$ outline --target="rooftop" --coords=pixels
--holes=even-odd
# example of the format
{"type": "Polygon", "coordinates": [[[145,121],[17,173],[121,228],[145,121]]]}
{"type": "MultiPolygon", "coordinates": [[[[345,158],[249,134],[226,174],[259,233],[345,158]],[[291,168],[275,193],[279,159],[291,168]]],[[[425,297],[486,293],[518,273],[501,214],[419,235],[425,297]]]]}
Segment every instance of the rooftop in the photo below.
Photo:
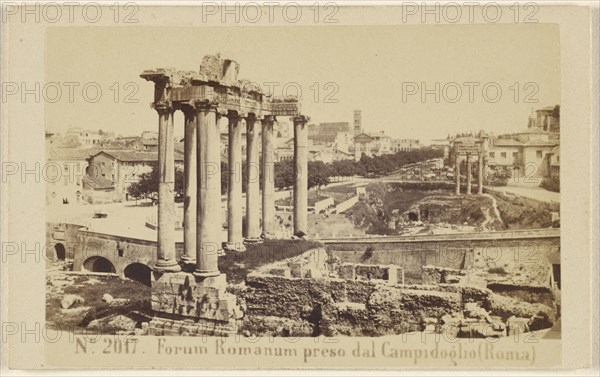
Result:
{"type": "MultiPolygon", "coordinates": [[[[120,161],[125,162],[154,162],[158,161],[158,152],[139,151],[125,150],[103,150],[93,156],[95,156],[102,153],[106,154],[120,161]]],[[[175,149],[175,161],[183,161],[183,154],[179,151],[175,149]]]]}
{"type": "Polygon", "coordinates": [[[99,176],[97,177],[93,177],[88,175],[84,175],[82,179],[83,183],[89,185],[91,188],[96,189],[107,189],[114,188],[114,183],[110,180],[104,177],[99,176]]]}

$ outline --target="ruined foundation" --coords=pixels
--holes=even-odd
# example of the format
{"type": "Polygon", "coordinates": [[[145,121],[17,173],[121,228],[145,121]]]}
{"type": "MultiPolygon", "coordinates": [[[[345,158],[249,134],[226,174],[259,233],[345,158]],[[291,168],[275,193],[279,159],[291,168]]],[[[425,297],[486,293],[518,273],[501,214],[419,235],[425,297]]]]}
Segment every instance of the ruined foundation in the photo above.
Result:
{"type": "Polygon", "coordinates": [[[227,286],[224,274],[214,277],[198,277],[191,273],[161,273],[153,272],[152,277],[152,309],[155,316],[149,324],[148,335],[231,335],[237,332],[237,321],[244,315],[241,309],[237,304],[237,298],[232,294],[225,291],[227,286]]]}

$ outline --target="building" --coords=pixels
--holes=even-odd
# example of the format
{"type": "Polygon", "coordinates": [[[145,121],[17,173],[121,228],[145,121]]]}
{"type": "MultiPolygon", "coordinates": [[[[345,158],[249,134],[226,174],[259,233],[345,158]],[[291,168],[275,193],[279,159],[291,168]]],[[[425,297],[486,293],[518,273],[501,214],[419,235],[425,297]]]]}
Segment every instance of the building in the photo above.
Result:
{"type": "Polygon", "coordinates": [[[357,135],[363,133],[362,128],[362,115],[361,110],[354,110],[354,118],[353,129],[354,135],[357,135]]]}
{"type": "Polygon", "coordinates": [[[353,143],[354,138],[352,133],[348,132],[339,132],[336,137],[333,143],[332,148],[334,150],[340,151],[347,154],[350,154],[351,158],[352,158],[350,151],[353,147],[353,143]]]}
{"type": "Polygon", "coordinates": [[[550,172],[550,176],[553,177],[559,178],[560,176],[560,146],[558,145],[552,149],[552,153],[550,161],[551,170],[550,172]]]}
{"type": "Polygon", "coordinates": [[[354,136],[354,157],[356,161],[360,160],[363,154],[367,156],[373,156],[375,152],[371,149],[374,148],[373,144],[374,138],[369,135],[365,133],[361,133],[354,136]]]}
{"type": "Polygon", "coordinates": [[[64,148],[52,147],[47,149],[47,159],[48,163],[44,168],[44,178],[46,182],[46,198],[48,204],[64,204],[81,203],[83,194],[82,179],[86,174],[88,167],[88,158],[93,154],[98,152],[98,149],[89,148],[64,148]]]}
{"type": "MultiPolygon", "coordinates": [[[[152,167],[158,162],[158,152],[154,152],[123,150],[103,150],[89,158],[89,166],[87,175],[94,179],[103,178],[113,183],[115,192],[114,201],[130,200],[127,190],[131,183],[139,181],[139,177],[143,174],[152,171],[152,167]]],[[[175,166],[183,167],[183,155],[179,150],[175,149],[175,166]]],[[[100,181],[103,187],[107,186],[106,181],[100,181]]]]}
{"type": "Polygon", "coordinates": [[[450,150],[451,144],[449,136],[448,138],[442,139],[432,139],[430,145],[430,147],[436,149],[443,150],[444,154],[443,157],[446,161],[449,157],[450,150]]]}
{"type": "Polygon", "coordinates": [[[111,203],[119,200],[119,197],[116,192],[114,183],[109,179],[100,176],[96,177],[86,175],[82,178],[83,196],[83,203],[96,204],[111,203]]]}
{"type": "MultiPolygon", "coordinates": [[[[559,146],[558,141],[550,139],[550,132],[542,130],[536,127],[532,127],[522,132],[491,137],[489,141],[488,153],[489,165],[511,166],[519,172],[512,172],[520,177],[547,177],[551,175],[553,157],[557,151],[555,148],[559,146]]],[[[553,170],[559,171],[558,167],[553,170]]]]}
{"type": "Polygon", "coordinates": [[[545,131],[552,132],[560,132],[560,109],[559,104],[555,106],[549,106],[539,109],[534,112],[533,109],[531,114],[529,118],[528,128],[537,128],[545,131]]]}
{"type": "Polygon", "coordinates": [[[293,153],[294,147],[294,139],[292,138],[283,143],[279,143],[275,146],[274,153],[274,161],[276,162],[289,161],[293,160],[294,156],[294,151],[293,153]]]}
{"type": "Polygon", "coordinates": [[[85,148],[96,147],[100,146],[103,139],[101,134],[97,131],[86,130],[82,128],[78,127],[76,128],[69,128],[66,133],[66,139],[69,141],[77,142],[81,147],[85,148]]]}
{"type": "Polygon", "coordinates": [[[331,163],[334,161],[353,159],[353,155],[350,153],[338,150],[330,147],[319,145],[313,145],[308,147],[309,155],[309,161],[321,161],[325,163],[331,163]]]}
{"type": "Polygon", "coordinates": [[[370,157],[393,153],[392,152],[392,140],[390,136],[385,135],[384,131],[380,131],[379,133],[362,133],[354,136],[354,152],[355,160],[359,160],[363,154],[364,154],[370,157]]]}
{"type": "Polygon", "coordinates": [[[393,138],[395,139],[391,139],[391,152],[394,153],[401,151],[410,151],[416,149],[421,148],[420,140],[416,139],[397,139],[393,138]]]}
{"type": "Polygon", "coordinates": [[[347,122],[331,122],[327,123],[321,123],[318,125],[312,124],[308,126],[308,134],[309,142],[312,142],[313,145],[318,145],[333,146],[340,133],[347,134],[351,133],[350,124],[347,122]]]}

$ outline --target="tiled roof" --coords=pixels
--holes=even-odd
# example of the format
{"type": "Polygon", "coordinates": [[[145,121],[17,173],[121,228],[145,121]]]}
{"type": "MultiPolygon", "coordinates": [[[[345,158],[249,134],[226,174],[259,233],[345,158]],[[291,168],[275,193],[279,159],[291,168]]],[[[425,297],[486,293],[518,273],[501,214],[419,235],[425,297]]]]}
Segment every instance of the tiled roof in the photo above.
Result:
{"type": "Polygon", "coordinates": [[[494,140],[493,145],[496,146],[523,146],[524,144],[518,140],[505,138],[498,138],[494,140]]]}
{"type": "Polygon", "coordinates": [[[96,189],[107,189],[114,188],[114,183],[110,180],[104,177],[99,176],[97,177],[92,177],[88,175],[84,175],[82,179],[83,183],[90,186],[91,188],[96,189]]]}
{"type": "MultiPolygon", "coordinates": [[[[99,153],[104,153],[120,161],[127,162],[149,162],[158,161],[158,152],[123,150],[104,150],[99,153]]],[[[183,161],[183,154],[175,149],[175,161],[183,161]]]]}

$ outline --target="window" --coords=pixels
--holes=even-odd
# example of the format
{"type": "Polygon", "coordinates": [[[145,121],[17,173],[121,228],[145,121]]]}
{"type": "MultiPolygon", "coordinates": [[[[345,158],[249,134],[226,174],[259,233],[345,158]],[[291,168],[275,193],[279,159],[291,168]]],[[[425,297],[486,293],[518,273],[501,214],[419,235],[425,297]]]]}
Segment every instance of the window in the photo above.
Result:
{"type": "Polygon", "coordinates": [[[539,159],[543,158],[542,157],[542,152],[543,151],[540,150],[536,151],[536,157],[539,159]]]}
{"type": "Polygon", "coordinates": [[[556,158],[557,162],[560,162],[560,156],[557,155],[556,158]]]}
{"type": "Polygon", "coordinates": [[[489,152],[489,157],[491,158],[495,158],[495,152],[489,152]]]}
{"type": "Polygon", "coordinates": [[[505,152],[501,152],[501,158],[506,158],[507,157],[507,153],[505,152]]]}
{"type": "Polygon", "coordinates": [[[516,159],[517,157],[518,159],[518,152],[513,152],[512,155],[512,157],[516,159]]]}

